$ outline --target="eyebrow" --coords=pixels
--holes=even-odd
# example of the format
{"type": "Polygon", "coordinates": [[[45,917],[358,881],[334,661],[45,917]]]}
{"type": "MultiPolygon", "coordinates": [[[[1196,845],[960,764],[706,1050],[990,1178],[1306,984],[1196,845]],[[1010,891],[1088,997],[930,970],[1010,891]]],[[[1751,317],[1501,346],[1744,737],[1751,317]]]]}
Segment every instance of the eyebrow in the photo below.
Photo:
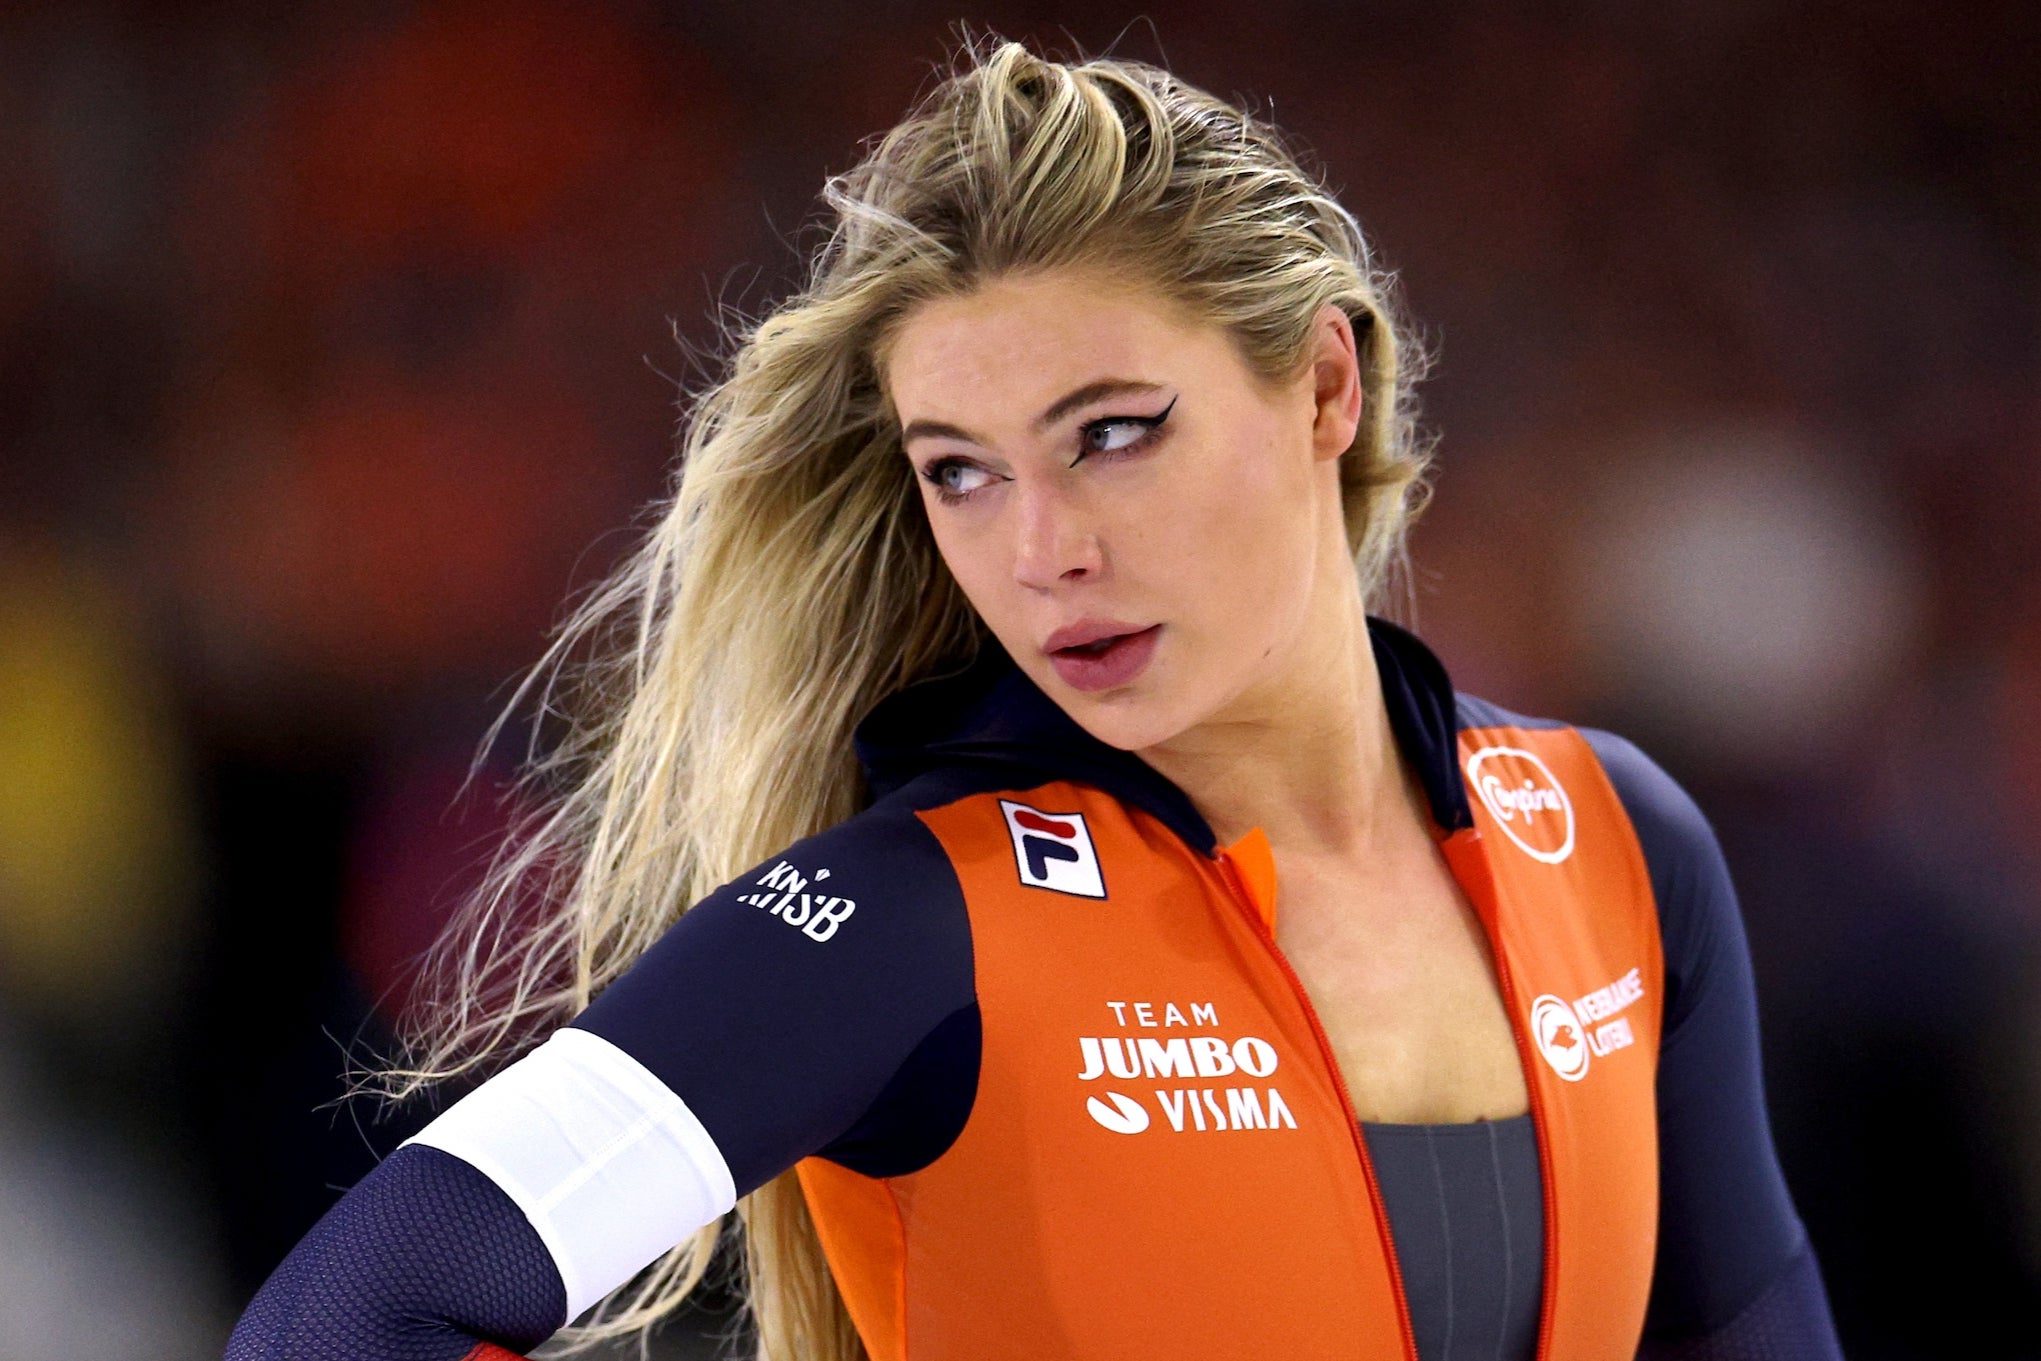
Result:
{"type": "MultiPolygon", "coordinates": [[[[1035,429],[1042,430],[1053,426],[1073,412],[1093,403],[1111,397],[1127,395],[1160,393],[1163,389],[1160,384],[1130,379],[1103,379],[1077,388],[1050,405],[1034,422],[1035,429]]],[[[984,443],[979,438],[960,427],[939,421],[915,420],[902,429],[901,440],[903,445],[921,437],[951,438],[970,443],[984,443]]]]}

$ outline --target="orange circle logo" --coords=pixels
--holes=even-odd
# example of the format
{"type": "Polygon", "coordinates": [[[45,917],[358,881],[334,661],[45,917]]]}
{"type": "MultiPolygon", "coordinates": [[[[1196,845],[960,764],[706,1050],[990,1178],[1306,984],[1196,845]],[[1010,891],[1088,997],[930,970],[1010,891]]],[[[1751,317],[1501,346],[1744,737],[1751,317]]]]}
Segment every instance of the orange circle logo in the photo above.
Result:
{"type": "Polygon", "coordinates": [[[1578,1081],[1586,1074],[1590,1060],[1590,1049],[1583,1029],[1575,1012],[1564,1000],[1549,994],[1535,998],[1529,1011],[1532,1035],[1542,1056],[1561,1078],[1570,1081],[1578,1081]]]}
{"type": "Polygon", "coordinates": [[[1497,746],[1480,749],[1468,758],[1465,769],[1470,787],[1509,839],[1529,856],[1545,864],[1558,864],[1571,855],[1575,842],[1575,818],[1569,797],[1552,772],[1536,754],[1520,748],[1497,746]]]}

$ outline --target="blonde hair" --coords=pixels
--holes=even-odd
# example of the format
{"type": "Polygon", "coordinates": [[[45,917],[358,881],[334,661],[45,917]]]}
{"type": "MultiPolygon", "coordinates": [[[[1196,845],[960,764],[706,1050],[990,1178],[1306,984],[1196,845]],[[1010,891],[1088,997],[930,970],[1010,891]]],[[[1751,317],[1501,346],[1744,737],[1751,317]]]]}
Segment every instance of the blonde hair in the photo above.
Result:
{"type": "MultiPolygon", "coordinates": [[[[1354,321],[1363,381],[1362,427],[1341,465],[1349,543],[1364,591],[1379,595],[1421,497],[1427,454],[1412,434],[1408,370],[1381,275],[1354,220],[1261,122],[1149,65],[1111,59],[1057,64],[1012,43],[968,45],[955,71],[825,193],[836,220],[802,291],[739,336],[726,376],[695,403],[670,504],[636,556],[578,609],[516,699],[538,692],[549,716],[563,687],[583,705],[531,778],[559,791],[501,855],[462,929],[442,947],[438,999],[417,1014],[411,1061],[385,1079],[399,1093],[500,1060],[585,1007],[691,904],[781,848],[853,815],[863,793],[849,738],[855,723],[889,692],[971,658],[982,629],[935,552],[875,362],[888,334],[914,306],[1005,272],[1104,265],[1129,273],[1227,331],[1252,369],[1272,378],[1298,371],[1320,306],[1337,305],[1354,321]]],[[[825,1263],[791,1172],[745,1198],[748,1287],[763,1354],[772,1361],[852,1361],[865,1355],[825,1263]]],[[[702,1280],[719,1233],[710,1225],[604,1302],[569,1344],[641,1331],[670,1311],[702,1280]]]]}

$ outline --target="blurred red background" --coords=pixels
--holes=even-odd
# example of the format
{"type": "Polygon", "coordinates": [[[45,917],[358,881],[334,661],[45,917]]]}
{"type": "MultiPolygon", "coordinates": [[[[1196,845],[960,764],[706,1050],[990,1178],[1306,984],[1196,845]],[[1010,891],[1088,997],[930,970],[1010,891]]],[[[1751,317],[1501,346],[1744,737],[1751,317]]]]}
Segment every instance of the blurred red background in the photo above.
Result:
{"type": "MultiPolygon", "coordinates": [[[[486,723],[570,596],[612,564],[665,484],[681,385],[698,378],[720,308],[758,311],[797,278],[821,180],[900,113],[951,46],[954,12],[925,4],[516,3],[37,4],[0,12],[0,1224],[0,1355],[216,1355],[238,1306],[313,1217],[418,1118],[335,1106],[345,1046],[381,1043],[416,956],[502,830],[503,755],[455,800],[486,723]]],[[[2041,11],[2029,4],[1721,0],[1710,5],[1187,3],[1149,19],[1104,5],[1089,19],[1015,0],[967,16],[1002,34],[1162,60],[1195,83],[1252,100],[1318,156],[1401,279],[1437,360],[1425,406],[1441,442],[1437,500],[1415,541],[1416,620],[1468,690],[1632,735],[1696,791],[1730,851],[1757,955],[1777,1137],[1853,1358],[2041,1357],[2041,902],[2041,138],[2041,11]]]]}

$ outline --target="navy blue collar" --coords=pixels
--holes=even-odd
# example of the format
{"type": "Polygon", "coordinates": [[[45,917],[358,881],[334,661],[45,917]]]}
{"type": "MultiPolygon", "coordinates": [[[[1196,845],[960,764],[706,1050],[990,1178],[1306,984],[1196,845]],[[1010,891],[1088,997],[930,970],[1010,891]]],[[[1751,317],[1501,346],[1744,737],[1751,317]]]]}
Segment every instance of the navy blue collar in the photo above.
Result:
{"type": "MultiPolygon", "coordinates": [[[[1179,788],[1139,757],[1093,738],[1032,683],[995,641],[987,640],[976,663],[961,673],[919,683],[884,700],[857,728],[854,744],[874,799],[882,798],[932,771],[967,767],[1009,786],[1065,779],[1089,784],[1151,814],[1204,855],[1217,854],[1216,836],[1200,812],[1179,788]]],[[[1370,637],[1393,733],[1403,757],[1420,779],[1435,823],[1449,831],[1473,825],[1457,755],[1457,711],[1451,682],[1442,664],[1416,636],[1386,621],[1370,617],[1370,637]]]]}

